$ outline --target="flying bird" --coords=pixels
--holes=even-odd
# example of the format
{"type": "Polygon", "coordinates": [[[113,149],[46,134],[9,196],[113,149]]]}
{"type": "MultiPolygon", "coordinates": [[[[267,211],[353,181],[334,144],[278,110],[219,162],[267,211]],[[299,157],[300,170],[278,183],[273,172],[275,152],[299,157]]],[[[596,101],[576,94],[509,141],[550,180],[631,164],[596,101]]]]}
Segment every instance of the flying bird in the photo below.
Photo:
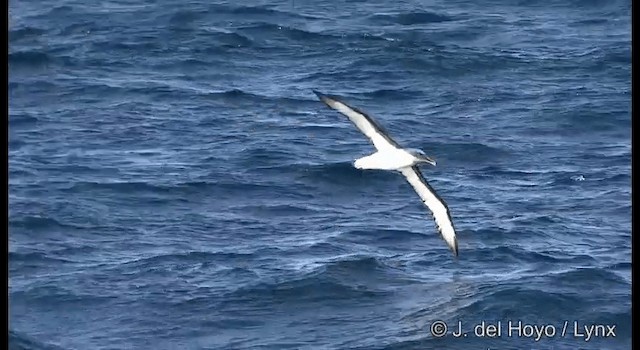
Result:
{"type": "Polygon", "coordinates": [[[402,147],[390,137],[388,133],[371,117],[362,111],[343,102],[334,96],[329,96],[313,90],[320,100],[328,106],[346,116],[371,142],[377,151],[370,155],[354,160],[354,166],[359,169],[370,169],[398,171],[404,175],[409,183],[417,193],[423,202],[431,211],[437,228],[442,237],[452,251],[454,255],[458,256],[458,246],[455,229],[446,203],[428,183],[418,168],[419,164],[426,163],[435,166],[437,161],[425,154],[422,150],[402,147]]]}

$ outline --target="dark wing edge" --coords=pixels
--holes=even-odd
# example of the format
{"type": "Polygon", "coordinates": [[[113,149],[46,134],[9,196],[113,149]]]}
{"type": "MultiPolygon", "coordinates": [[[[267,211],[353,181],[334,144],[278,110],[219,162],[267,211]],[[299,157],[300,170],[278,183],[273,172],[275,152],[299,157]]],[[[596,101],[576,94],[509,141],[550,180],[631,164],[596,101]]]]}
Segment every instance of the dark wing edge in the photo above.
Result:
{"type": "MultiPolygon", "coordinates": [[[[423,175],[417,165],[410,167],[415,173],[420,180],[429,190],[444,207],[445,207],[447,216],[451,225],[455,232],[456,232],[454,224],[450,214],[450,210],[446,202],[438,194],[435,190],[429,183],[423,175]]],[[[459,252],[458,245],[457,236],[454,240],[454,245],[452,248],[453,254],[457,257],[459,252]]],[[[443,239],[442,231],[439,225],[435,224],[436,228],[440,234],[443,239]]],[[[423,199],[423,204],[427,205],[424,200],[423,199]]],[[[432,215],[435,219],[435,213],[434,215],[432,211],[432,215]]]]}
{"type": "Polygon", "coordinates": [[[393,139],[385,128],[384,128],[369,115],[365,112],[343,101],[342,98],[331,95],[327,95],[320,92],[316,90],[311,90],[316,94],[320,100],[328,106],[328,107],[333,109],[330,104],[330,101],[333,100],[342,104],[353,110],[355,112],[363,116],[373,127],[379,134],[383,136],[385,140],[398,149],[402,147],[393,139]]]}

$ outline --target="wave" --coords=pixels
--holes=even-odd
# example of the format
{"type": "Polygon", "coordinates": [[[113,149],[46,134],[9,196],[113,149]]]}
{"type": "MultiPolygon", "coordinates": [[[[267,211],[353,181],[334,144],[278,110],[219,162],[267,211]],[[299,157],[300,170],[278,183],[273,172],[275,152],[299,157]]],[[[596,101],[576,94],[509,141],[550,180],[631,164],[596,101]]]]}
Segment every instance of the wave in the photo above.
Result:
{"type": "Polygon", "coordinates": [[[53,62],[53,58],[45,52],[39,51],[31,51],[21,51],[9,53],[8,59],[10,68],[15,67],[35,68],[47,66],[53,62]]]}
{"type": "Polygon", "coordinates": [[[282,149],[275,148],[268,146],[257,146],[259,147],[245,148],[239,154],[239,158],[244,158],[246,162],[246,166],[251,168],[256,167],[268,166],[274,163],[271,161],[279,161],[277,163],[288,162],[295,158],[296,155],[290,151],[282,149]]]}
{"type": "Polygon", "coordinates": [[[570,170],[558,170],[541,168],[535,169],[528,168],[526,169],[520,169],[507,167],[503,167],[498,165],[488,165],[477,169],[472,175],[473,176],[483,177],[487,176],[508,178],[516,180],[526,180],[533,177],[540,177],[559,176],[571,180],[571,176],[575,175],[576,171],[572,169],[570,170]]]}
{"type": "Polygon", "coordinates": [[[208,98],[226,103],[267,103],[278,104],[279,107],[290,105],[298,105],[301,103],[310,103],[314,102],[313,100],[284,96],[271,96],[252,92],[248,92],[241,89],[226,89],[228,90],[212,91],[206,91],[202,93],[208,98]]]}
{"type": "Polygon", "coordinates": [[[196,11],[186,10],[179,10],[174,13],[169,17],[168,22],[171,26],[181,27],[192,24],[195,21],[203,17],[204,13],[196,11]]]}
{"type": "Polygon", "coordinates": [[[301,249],[301,253],[312,255],[321,255],[330,254],[334,255],[339,254],[344,254],[349,251],[343,246],[338,244],[334,244],[329,242],[315,242],[301,249]]]}
{"type": "Polygon", "coordinates": [[[31,287],[24,290],[14,291],[10,292],[10,298],[14,300],[18,304],[24,304],[41,303],[45,305],[56,304],[70,303],[82,305],[102,303],[116,298],[115,296],[111,296],[90,294],[77,294],[68,289],[52,285],[38,285],[40,286],[31,287]]]}
{"type": "MultiPolygon", "coordinates": [[[[370,240],[374,240],[377,242],[383,242],[387,241],[392,242],[401,242],[412,239],[417,237],[424,238],[423,234],[406,230],[373,228],[369,230],[361,230],[357,229],[345,231],[338,236],[338,239],[343,240],[350,240],[357,239],[359,242],[361,239],[370,240]]],[[[386,208],[387,212],[393,209],[391,208],[386,208]]]]}
{"type": "Polygon", "coordinates": [[[65,229],[79,229],[84,228],[79,226],[69,224],[65,224],[53,218],[49,217],[35,216],[26,215],[18,218],[9,218],[9,225],[13,227],[22,228],[29,230],[36,230],[56,228],[65,229]]]}
{"type": "Polygon", "coordinates": [[[587,267],[574,269],[569,271],[557,274],[544,275],[545,285],[554,286],[566,286],[570,288],[576,284],[587,285],[592,285],[592,288],[598,288],[617,289],[616,285],[623,289],[630,288],[629,282],[615,273],[606,269],[593,267],[587,267]]]}
{"type": "MultiPolygon", "coordinates": [[[[29,143],[22,140],[18,138],[11,138],[10,136],[9,141],[9,155],[11,155],[11,153],[19,150],[23,147],[29,144],[29,143]]],[[[14,175],[12,176],[27,175],[31,175],[35,173],[27,170],[21,169],[16,170],[15,168],[10,167],[9,170],[10,178],[12,173],[14,175]]]]}
{"type": "Polygon", "coordinates": [[[232,207],[230,210],[239,212],[245,214],[249,214],[255,216],[262,216],[271,218],[280,217],[287,217],[291,216],[296,217],[302,217],[316,213],[319,210],[304,205],[282,204],[270,205],[247,205],[232,207]]]}
{"type": "Polygon", "coordinates": [[[431,149],[438,150],[438,153],[445,157],[448,161],[480,163],[491,160],[492,164],[512,156],[511,151],[497,146],[493,146],[481,143],[471,142],[452,142],[450,143],[430,143],[424,144],[422,148],[426,150],[431,149]]]}
{"type": "Polygon", "coordinates": [[[9,127],[16,127],[31,126],[39,122],[39,118],[31,114],[27,113],[11,113],[9,116],[9,127]]]}
{"type": "MultiPolygon", "coordinates": [[[[119,52],[128,55],[134,52],[145,52],[149,54],[169,54],[170,50],[160,43],[151,38],[147,38],[128,40],[114,40],[110,38],[92,40],[89,44],[90,49],[95,53],[109,51],[113,55],[119,52]]],[[[119,69],[132,66],[132,62],[115,59],[111,57],[101,57],[101,61],[94,61],[97,63],[108,63],[109,69],[119,69]]]]}
{"type": "Polygon", "coordinates": [[[37,80],[35,81],[31,80],[29,81],[9,81],[8,87],[10,98],[14,96],[20,97],[24,94],[45,93],[62,88],[59,85],[52,81],[48,80],[37,80]]]}
{"type": "Polygon", "coordinates": [[[578,20],[570,23],[569,26],[572,27],[595,26],[599,26],[608,24],[611,21],[607,18],[586,18],[588,19],[578,20]]]}
{"type": "Polygon", "coordinates": [[[383,271],[387,269],[386,265],[381,262],[378,258],[369,256],[363,256],[342,257],[324,264],[324,274],[329,277],[337,278],[342,277],[347,278],[355,276],[361,277],[367,274],[374,274],[378,271],[383,271]]]}
{"type": "MultiPolygon", "coordinates": [[[[212,192],[228,190],[240,185],[233,184],[223,185],[220,186],[213,182],[198,181],[178,183],[155,184],[150,182],[138,181],[100,182],[81,181],[59,190],[69,193],[84,193],[105,192],[113,194],[116,198],[124,196],[127,198],[133,198],[138,203],[144,203],[157,205],[174,202],[183,202],[188,201],[189,196],[204,191],[212,192]]],[[[246,187],[242,187],[246,192],[255,186],[246,185],[246,187]]]]}
{"type": "MultiPolygon", "coordinates": [[[[567,174],[553,174],[553,178],[551,184],[557,186],[573,186],[580,185],[581,182],[586,181],[600,181],[607,184],[617,183],[626,184],[631,184],[631,174],[615,174],[607,176],[605,175],[589,174],[577,176],[574,175],[570,176],[567,174]]],[[[625,156],[621,157],[620,161],[629,161],[630,157],[625,156]]],[[[611,193],[615,193],[617,191],[611,191],[611,193]]]]}
{"type": "Polygon", "coordinates": [[[63,17],[66,15],[71,14],[74,12],[74,8],[71,6],[65,5],[61,5],[63,6],[57,6],[50,9],[47,13],[43,14],[42,15],[43,18],[50,18],[63,17]]]}
{"type": "Polygon", "coordinates": [[[9,260],[12,264],[17,263],[26,264],[30,264],[34,263],[37,264],[41,263],[45,264],[54,263],[66,263],[72,261],[70,260],[58,257],[53,257],[46,253],[42,252],[33,252],[25,253],[9,252],[9,260]]]}
{"type": "Polygon", "coordinates": [[[39,37],[46,33],[46,30],[40,28],[32,27],[27,26],[22,28],[16,29],[11,29],[9,32],[9,42],[15,43],[21,40],[30,39],[34,39],[39,37]]]}
{"type": "Polygon", "coordinates": [[[348,262],[338,262],[330,263],[326,266],[322,266],[297,278],[291,278],[276,282],[263,282],[250,286],[241,287],[225,296],[225,303],[235,303],[241,301],[248,304],[273,305],[285,304],[290,305],[299,303],[307,306],[311,303],[321,303],[325,305],[340,302],[346,302],[350,300],[356,300],[360,303],[376,300],[389,294],[389,292],[354,283],[353,275],[350,279],[346,277],[353,273],[358,274],[372,270],[380,266],[375,259],[363,258],[359,260],[348,262]]]}
{"type": "MultiPolygon", "coordinates": [[[[211,274],[211,278],[216,281],[215,288],[219,288],[222,280],[235,280],[235,282],[242,280],[249,282],[256,280],[259,276],[252,268],[247,266],[248,262],[265,259],[268,253],[264,252],[263,249],[259,249],[254,252],[250,253],[216,252],[194,251],[175,253],[162,254],[136,259],[130,259],[108,267],[106,271],[109,274],[145,276],[159,272],[163,273],[177,271],[185,271],[185,269],[191,271],[198,270],[198,273],[204,273],[211,274]]],[[[224,288],[231,288],[229,284],[224,288]]]]}
{"type": "Polygon", "coordinates": [[[474,297],[475,301],[457,311],[458,315],[465,315],[465,319],[479,315],[486,319],[526,319],[530,322],[557,320],[562,320],[569,314],[584,307],[584,299],[579,295],[569,295],[545,290],[531,289],[527,287],[504,286],[502,287],[488,287],[484,290],[480,289],[478,294],[474,297]],[[551,307],[540,307],[540,305],[548,305],[551,307]]]}
{"type": "MultiPolygon", "coordinates": [[[[230,99],[247,100],[252,98],[257,100],[260,96],[233,90],[215,91],[200,88],[178,80],[147,80],[129,81],[125,84],[119,81],[104,79],[87,79],[81,84],[77,84],[66,89],[64,95],[73,95],[81,92],[85,95],[99,96],[102,98],[109,97],[118,99],[122,96],[128,96],[135,95],[148,97],[153,95],[155,99],[167,98],[191,100],[195,98],[211,99],[218,100],[222,102],[231,102],[230,99]]],[[[210,65],[212,62],[200,61],[189,58],[175,62],[169,66],[173,68],[182,66],[187,62],[197,63],[203,65],[210,65]]],[[[168,68],[163,63],[158,67],[168,68]]],[[[127,102],[120,102],[121,105],[127,102]]]]}
{"type": "Polygon", "coordinates": [[[341,162],[337,163],[331,163],[319,165],[296,166],[297,179],[316,185],[326,184],[344,186],[357,186],[361,188],[368,186],[375,186],[379,184],[386,183],[393,179],[397,179],[397,174],[390,172],[384,172],[380,171],[374,172],[369,172],[358,169],[353,166],[351,162],[341,162]]]}
{"type": "Polygon", "coordinates": [[[302,278],[304,279],[273,284],[268,283],[264,283],[248,288],[243,288],[227,296],[229,301],[238,300],[243,300],[250,304],[254,303],[276,305],[285,303],[290,305],[315,303],[330,304],[337,301],[342,301],[357,300],[362,303],[372,299],[377,299],[385,294],[365,287],[356,287],[325,279],[311,278],[302,278]]]}
{"type": "Polygon", "coordinates": [[[137,259],[121,263],[121,266],[132,265],[130,266],[145,267],[151,267],[156,266],[160,263],[182,263],[186,262],[190,263],[197,262],[203,263],[222,262],[232,263],[235,262],[245,262],[254,258],[259,255],[252,253],[219,252],[195,251],[188,251],[190,252],[163,254],[156,255],[149,257],[137,259]]]}
{"type": "Polygon", "coordinates": [[[251,35],[254,41],[258,42],[264,38],[272,38],[275,36],[282,36],[287,39],[290,39],[294,41],[302,41],[310,45],[321,45],[329,41],[333,42],[337,37],[333,35],[324,33],[314,32],[289,26],[264,22],[235,28],[235,31],[245,34],[251,35]]]}
{"type": "Polygon", "coordinates": [[[407,26],[420,24],[439,23],[453,20],[453,17],[432,12],[420,11],[415,12],[410,12],[394,14],[379,14],[369,17],[369,19],[375,22],[394,24],[398,24],[407,26]]]}
{"type": "Polygon", "coordinates": [[[32,337],[20,332],[10,329],[9,328],[8,335],[8,349],[11,350],[62,350],[63,348],[55,345],[46,343],[39,341],[32,337]]]}
{"type": "Polygon", "coordinates": [[[323,84],[332,85],[335,80],[366,80],[372,71],[378,74],[391,74],[385,70],[385,63],[381,66],[375,65],[368,67],[365,65],[361,65],[357,62],[348,65],[348,67],[340,69],[332,69],[330,68],[325,71],[304,73],[293,78],[295,82],[302,83],[312,83],[319,86],[323,84]]]}
{"type": "MultiPolygon", "coordinates": [[[[12,228],[17,228],[21,229],[28,234],[32,231],[56,231],[64,232],[67,239],[72,232],[81,231],[94,231],[99,230],[103,232],[122,234],[124,232],[138,232],[137,228],[121,226],[109,226],[98,224],[95,215],[90,218],[86,218],[82,219],[81,223],[78,223],[81,219],[77,217],[70,218],[69,221],[73,220],[73,222],[64,221],[54,217],[30,215],[12,215],[9,219],[9,226],[12,228]]],[[[25,206],[31,209],[34,204],[29,202],[20,201],[12,204],[13,207],[20,207],[25,206]]],[[[82,208],[87,212],[94,212],[94,209],[90,208],[82,208]]],[[[67,248],[72,250],[78,247],[69,247],[67,248]]],[[[26,210],[21,208],[21,212],[26,210]]]]}
{"type": "MultiPolygon", "coordinates": [[[[385,41],[381,44],[375,44],[376,52],[383,51],[395,58],[391,60],[376,53],[362,54],[355,57],[350,55],[347,62],[340,71],[324,72],[346,80],[360,79],[366,81],[371,74],[388,76],[391,80],[395,75],[401,75],[401,80],[416,79],[416,74],[420,74],[431,79],[438,78],[450,80],[455,77],[467,75],[471,72],[480,71],[489,72],[511,68],[521,68],[535,63],[532,57],[514,55],[508,52],[483,48],[471,48],[457,47],[453,44],[441,45],[433,37],[422,34],[414,34],[401,33],[395,35],[391,41],[386,35],[371,36],[385,41]],[[368,74],[355,75],[363,72],[368,74]],[[399,50],[405,54],[398,54],[399,50]]],[[[348,46],[344,50],[369,50],[364,45],[362,38],[348,38],[341,38],[341,42],[348,46]]],[[[513,96],[518,96],[515,92],[505,91],[500,100],[506,100],[513,96]]]]}
{"type": "MultiPolygon", "coordinates": [[[[604,9],[616,6],[619,2],[615,1],[597,0],[572,0],[568,1],[552,1],[555,5],[568,8],[572,10],[577,9],[588,9],[591,11],[594,9],[604,9]]],[[[527,4],[526,0],[524,3],[527,4]]]]}
{"type": "Polygon", "coordinates": [[[82,181],[74,183],[73,185],[61,190],[73,192],[83,192],[97,190],[106,190],[126,194],[143,193],[161,195],[179,192],[188,194],[195,192],[224,190],[233,192],[239,190],[245,192],[259,191],[272,189],[275,190],[287,190],[287,184],[254,183],[242,181],[232,181],[228,179],[218,181],[196,181],[161,183],[155,183],[140,181],[112,181],[104,182],[82,181]]]}
{"type": "Polygon", "coordinates": [[[229,33],[217,31],[218,32],[208,32],[206,37],[212,41],[212,44],[216,43],[224,48],[241,48],[250,47],[255,43],[252,39],[247,36],[234,32],[229,33]]]}
{"type": "MultiPolygon", "coordinates": [[[[95,190],[109,190],[122,193],[139,193],[143,192],[152,193],[166,193],[170,192],[172,186],[160,185],[155,185],[147,182],[137,181],[92,182],[87,181],[75,182],[70,188],[65,189],[66,191],[75,192],[87,192],[95,190]]],[[[200,186],[201,183],[197,182],[187,184],[194,186],[200,186]]]]}
{"type": "Polygon", "coordinates": [[[268,6],[236,6],[217,4],[209,5],[209,12],[215,14],[242,15],[243,20],[248,15],[254,15],[264,17],[285,19],[283,18],[315,19],[320,19],[321,17],[279,10],[267,7],[268,6]]]}
{"type": "Polygon", "coordinates": [[[311,177],[320,176],[326,175],[327,173],[355,175],[360,171],[352,166],[350,162],[336,162],[332,163],[321,164],[307,165],[299,165],[295,167],[303,173],[311,177]]]}
{"type": "Polygon", "coordinates": [[[404,89],[406,88],[400,88],[398,89],[380,89],[369,92],[362,93],[365,96],[370,98],[379,99],[391,99],[395,101],[400,101],[404,99],[410,100],[424,95],[425,93],[423,91],[404,89]]]}
{"type": "Polygon", "coordinates": [[[629,270],[632,268],[632,264],[628,262],[620,262],[610,265],[608,268],[615,270],[629,270]]]}
{"type": "Polygon", "coordinates": [[[72,23],[68,25],[63,28],[60,34],[64,36],[85,35],[93,31],[97,30],[95,22],[84,20],[78,22],[72,23]]]}

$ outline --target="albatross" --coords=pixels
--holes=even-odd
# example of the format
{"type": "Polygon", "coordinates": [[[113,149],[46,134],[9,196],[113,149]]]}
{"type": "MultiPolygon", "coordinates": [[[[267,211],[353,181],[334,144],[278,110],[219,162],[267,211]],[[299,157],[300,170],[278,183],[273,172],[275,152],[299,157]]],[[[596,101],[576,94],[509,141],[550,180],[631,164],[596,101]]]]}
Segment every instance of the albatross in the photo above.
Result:
{"type": "Polygon", "coordinates": [[[376,149],[375,153],[355,160],[353,165],[357,168],[365,170],[370,169],[396,171],[402,173],[426,206],[432,213],[438,231],[455,256],[458,256],[458,244],[454,227],[447,204],[428,183],[420,171],[417,165],[425,163],[435,166],[437,161],[425,154],[422,150],[410,148],[403,148],[395,141],[389,135],[375,120],[362,111],[347,104],[336,97],[323,94],[317,91],[313,90],[320,100],[328,106],[346,116],[371,142],[376,149]]]}

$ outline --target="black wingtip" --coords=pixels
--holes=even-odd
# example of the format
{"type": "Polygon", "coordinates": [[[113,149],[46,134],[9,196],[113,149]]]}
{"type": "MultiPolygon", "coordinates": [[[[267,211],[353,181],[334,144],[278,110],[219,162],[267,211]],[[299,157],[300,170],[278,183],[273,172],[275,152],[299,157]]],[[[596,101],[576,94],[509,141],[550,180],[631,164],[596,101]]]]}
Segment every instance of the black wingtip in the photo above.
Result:
{"type": "Polygon", "coordinates": [[[321,99],[324,97],[325,97],[325,95],[318,91],[314,89],[311,91],[315,92],[313,93],[316,94],[317,97],[321,99]]]}
{"type": "Polygon", "coordinates": [[[316,90],[312,90],[322,102],[330,107],[331,107],[331,105],[334,101],[333,99],[326,95],[316,90]]]}
{"type": "Polygon", "coordinates": [[[455,239],[454,244],[454,246],[452,250],[455,258],[457,259],[458,257],[458,251],[459,253],[458,247],[458,243],[457,239],[455,239]]]}

